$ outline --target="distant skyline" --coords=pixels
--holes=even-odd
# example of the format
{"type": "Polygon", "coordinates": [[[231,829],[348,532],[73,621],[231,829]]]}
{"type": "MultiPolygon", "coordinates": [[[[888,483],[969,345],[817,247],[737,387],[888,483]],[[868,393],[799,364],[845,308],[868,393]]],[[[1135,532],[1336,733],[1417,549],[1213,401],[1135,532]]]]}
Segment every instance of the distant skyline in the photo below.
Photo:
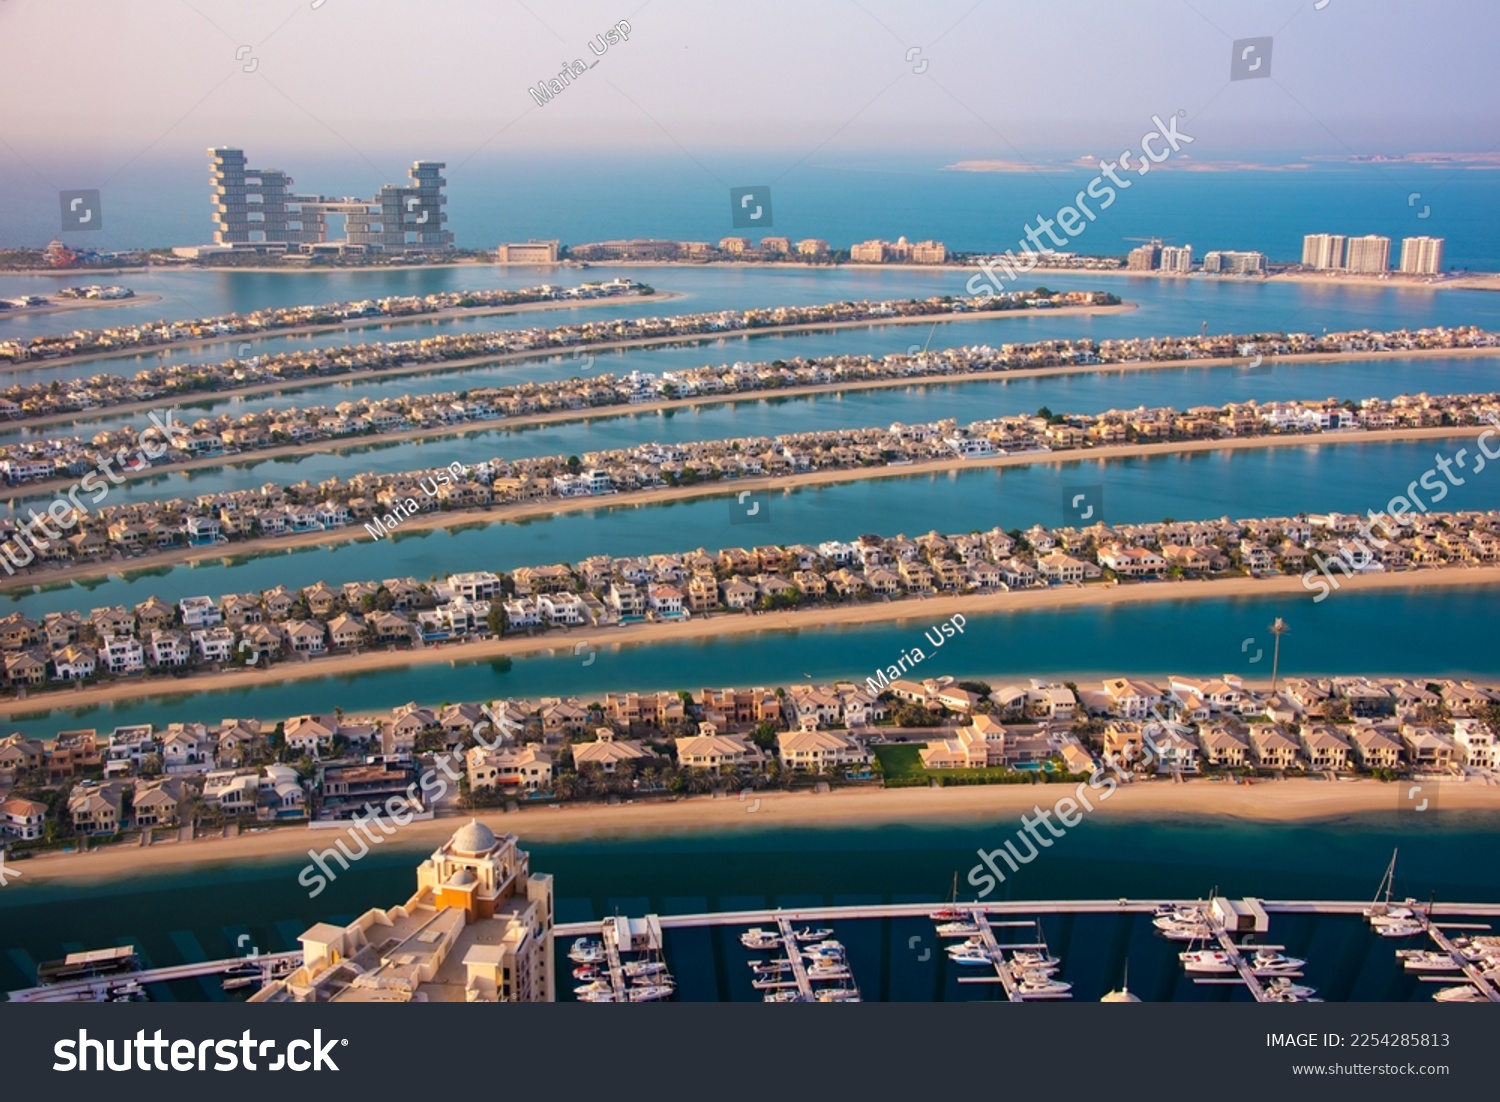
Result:
{"type": "Polygon", "coordinates": [[[458,163],[495,156],[640,151],[680,160],[737,153],[774,176],[809,158],[829,161],[861,153],[937,153],[975,161],[1110,155],[1138,139],[1153,115],[1181,111],[1198,159],[1237,159],[1275,151],[1342,155],[1495,148],[1500,142],[1500,79],[1488,55],[1500,32],[1500,6],[1445,0],[1295,0],[1144,0],[1140,3],[840,0],[809,5],[785,0],[708,7],[679,0],[568,5],[470,0],[278,0],[68,0],[6,0],[0,7],[7,62],[0,72],[0,171],[48,176],[62,166],[100,181],[128,166],[229,143],[278,166],[306,152],[364,160],[383,178],[419,157],[458,163]],[[1234,38],[1274,36],[1270,80],[1228,80],[1234,38]],[[539,108],[527,91],[574,59],[599,63],[553,101],[539,108]],[[586,43],[625,19],[629,36],[596,58],[586,43]]]}

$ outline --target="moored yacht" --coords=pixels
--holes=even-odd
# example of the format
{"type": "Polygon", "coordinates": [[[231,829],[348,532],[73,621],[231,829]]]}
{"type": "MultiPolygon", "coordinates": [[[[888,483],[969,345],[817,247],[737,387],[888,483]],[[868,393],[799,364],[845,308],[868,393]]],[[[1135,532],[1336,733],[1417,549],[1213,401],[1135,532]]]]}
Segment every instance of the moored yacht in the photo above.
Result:
{"type": "Polygon", "coordinates": [[[753,927],[740,936],[740,941],[744,947],[754,949],[762,949],[778,947],[781,943],[781,938],[776,932],[765,930],[759,927],[753,927]]]}
{"type": "Polygon", "coordinates": [[[959,920],[937,924],[936,933],[939,937],[966,937],[979,933],[979,926],[970,920],[959,920]]]}
{"type": "Polygon", "coordinates": [[[1186,951],[1179,953],[1179,960],[1182,964],[1185,972],[1192,974],[1224,974],[1233,973],[1237,970],[1230,954],[1222,950],[1203,949],[1186,951]]]}
{"type": "Polygon", "coordinates": [[[1397,950],[1396,957],[1402,960],[1405,970],[1416,972],[1447,971],[1459,971],[1463,964],[1448,953],[1434,950],[1414,949],[1412,950],[1397,950]]]}
{"type": "Polygon", "coordinates": [[[599,941],[585,938],[578,938],[571,945],[568,956],[575,964],[597,963],[604,959],[604,950],[602,945],[599,941]]]}

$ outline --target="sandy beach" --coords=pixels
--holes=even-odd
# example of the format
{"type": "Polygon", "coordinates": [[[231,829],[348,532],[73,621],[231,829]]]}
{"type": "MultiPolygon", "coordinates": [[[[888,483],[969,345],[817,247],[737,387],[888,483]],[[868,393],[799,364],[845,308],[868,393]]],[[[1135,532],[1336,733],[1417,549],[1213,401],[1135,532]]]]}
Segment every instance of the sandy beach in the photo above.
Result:
{"type": "MultiPolygon", "coordinates": [[[[335,332],[351,332],[368,329],[393,328],[465,318],[560,310],[573,310],[625,302],[661,302],[686,297],[679,292],[656,292],[649,295],[561,301],[541,301],[497,306],[456,308],[430,313],[373,318],[363,317],[340,323],[323,323],[183,340],[131,349],[90,353],[45,359],[28,360],[2,366],[32,370],[38,368],[59,368],[99,359],[150,358],[161,352],[235,342],[255,343],[267,339],[311,336],[335,332]]],[[[136,295],[133,299],[115,302],[108,305],[159,301],[161,297],[136,295]]],[[[46,313],[46,308],[37,308],[35,312],[46,313]]]]}
{"type": "MultiPolygon", "coordinates": [[[[139,305],[160,301],[162,296],[148,293],[136,293],[132,297],[123,299],[86,299],[50,301],[45,306],[13,307],[0,312],[0,322],[12,318],[35,316],[58,313],[139,305]]],[[[4,329],[0,327],[0,338],[6,335],[4,329]]]]}
{"type": "MultiPolygon", "coordinates": [[[[203,406],[230,398],[237,400],[258,395],[290,393],[310,388],[354,384],[367,379],[388,379],[457,372],[476,367],[586,353],[676,345],[705,344],[759,336],[860,328],[931,324],[1009,317],[1030,317],[1042,312],[1050,316],[1107,314],[1137,309],[1132,303],[1109,306],[1060,307],[1041,311],[1026,309],[984,313],[972,312],[905,317],[873,318],[856,321],[808,323],[696,334],[682,334],[589,344],[549,350],[532,350],[322,376],[232,389],[196,392],[179,396],[182,406],[203,406]]],[[[54,414],[14,423],[29,429],[56,424],[78,424],[161,408],[161,402],[153,400],[118,404],[87,411],[54,414]]],[[[785,394],[794,392],[790,389],[766,393],[785,394]]],[[[471,424],[458,431],[476,431],[471,424]]],[[[625,408],[641,411],[645,404],[625,408]]]]}
{"type": "MultiPolygon", "coordinates": [[[[841,829],[898,825],[995,825],[998,846],[1036,806],[1048,807],[1077,788],[1074,784],[977,786],[937,789],[836,789],[826,794],[761,792],[743,801],[732,796],[643,801],[616,805],[570,805],[558,810],[539,806],[512,813],[488,811],[476,815],[499,834],[516,833],[523,845],[705,833],[748,833],[790,828],[841,829]]],[[[1075,829],[1086,830],[1094,820],[1198,818],[1285,823],[1396,813],[1398,786],[1367,779],[1332,782],[1319,780],[1258,781],[1247,786],[1201,779],[1179,784],[1145,779],[1120,787],[1075,829]]],[[[308,850],[325,851],[343,831],[288,827],[235,837],[161,843],[143,849],[135,845],[106,846],[84,853],[52,853],[12,863],[20,889],[52,883],[82,884],[218,865],[307,860],[308,850]]],[[[409,824],[384,843],[391,851],[411,851],[414,866],[421,855],[434,849],[466,820],[462,815],[409,824]]],[[[1439,785],[1441,814],[1500,811],[1500,785],[1449,781],[1439,785]]]]}
{"type": "MultiPolygon", "coordinates": [[[[402,522],[396,538],[418,532],[465,527],[616,507],[635,507],[723,496],[746,491],[775,491],[892,478],[908,478],[958,470],[1070,463],[1225,451],[1466,438],[1480,428],[1435,427],[1354,432],[1334,432],[1305,436],[1277,436],[1102,446],[1097,448],[1022,453],[982,458],[934,460],[898,466],[840,469],[639,491],[603,496],[561,499],[420,514],[402,522]]],[[[157,569],[177,565],[272,555],[298,548],[336,545],[372,537],[362,523],[339,528],[251,540],[209,548],[178,548],[133,559],[85,563],[0,578],[0,593],[71,581],[157,569]]]]}
{"type": "MultiPolygon", "coordinates": [[[[431,664],[477,662],[496,658],[568,650],[583,640],[598,646],[679,642],[769,632],[913,621],[928,627],[957,613],[969,617],[990,613],[1085,607],[1108,608],[1170,600],[1282,595],[1309,602],[1313,599],[1299,576],[1267,578],[1237,577],[1227,579],[1114,585],[1099,584],[968,595],[952,595],[815,608],[803,611],[752,614],[720,613],[667,623],[643,623],[600,628],[561,629],[536,636],[511,636],[483,641],[284,662],[262,669],[242,668],[183,677],[120,681],[0,700],[0,718],[152,697],[203,693],[323,678],[343,677],[431,664]]],[[[1340,580],[1340,593],[1500,585],[1500,565],[1360,575],[1340,580]]],[[[355,703],[331,688],[327,708],[355,703]]],[[[670,685],[631,685],[630,689],[678,688],[670,685]]]]}

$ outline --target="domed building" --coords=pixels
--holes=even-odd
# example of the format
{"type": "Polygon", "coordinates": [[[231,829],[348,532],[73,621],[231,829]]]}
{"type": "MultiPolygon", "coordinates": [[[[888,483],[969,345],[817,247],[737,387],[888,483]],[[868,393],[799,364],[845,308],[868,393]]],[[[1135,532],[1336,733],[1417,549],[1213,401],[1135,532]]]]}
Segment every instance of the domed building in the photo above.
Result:
{"type": "Polygon", "coordinates": [[[346,928],[321,922],[302,934],[303,965],[285,979],[266,985],[250,1001],[551,1002],[555,997],[553,958],[554,901],[552,876],[530,873],[528,853],[519,849],[516,835],[499,836],[472,818],[417,867],[417,892],[404,904],[386,910],[371,909],[346,928]]]}

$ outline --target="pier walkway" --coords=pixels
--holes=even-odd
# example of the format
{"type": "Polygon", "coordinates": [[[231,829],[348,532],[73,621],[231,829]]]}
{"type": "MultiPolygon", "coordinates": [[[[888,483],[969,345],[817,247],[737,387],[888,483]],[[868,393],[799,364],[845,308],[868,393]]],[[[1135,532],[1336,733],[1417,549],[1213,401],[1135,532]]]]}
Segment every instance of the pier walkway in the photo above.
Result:
{"type": "Polygon", "coordinates": [[[240,956],[140,971],[127,972],[12,991],[7,995],[11,1002],[65,1002],[98,1001],[104,998],[108,989],[131,983],[142,985],[217,975],[252,964],[260,966],[263,971],[283,965],[290,969],[302,963],[301,950],[250,957],[240,956]]]}

